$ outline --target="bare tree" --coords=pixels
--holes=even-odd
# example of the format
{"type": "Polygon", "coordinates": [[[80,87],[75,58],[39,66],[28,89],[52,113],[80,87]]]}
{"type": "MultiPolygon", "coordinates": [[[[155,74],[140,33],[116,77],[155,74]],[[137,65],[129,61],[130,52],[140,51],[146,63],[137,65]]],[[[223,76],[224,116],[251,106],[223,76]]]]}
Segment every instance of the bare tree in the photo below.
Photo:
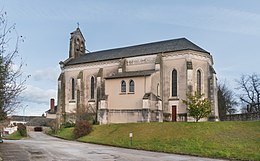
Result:
{"type": "Polygon", "coordinates": [[[7,13],[2,10],[0,12],[0,121],[6,119],[7,115],[12,113],[20,105],[19,96],[24,89],[25,91],[25,82],[27,78],[23,78],[22,75],[22,71],[21,71],[23,64],[21,60],[18,65],[14,62],[19,58],[18,51],[18,46],[20,42],[21,42],[23,38],[17,34],[15,28],[15,24],[9,25],[8,26],[7,17],[7,13]],[[12,34],[14,33],[16,38],[12,40],[12,34]]]}
{"type": "Polygon", "coordinates": [[[95,116],[96,116],[95,109],[93,106],[89,105],[85,106],[82,105],[76,109],[75,110],[76,122],[79,120],[84,120],[88,121],[93,124],[96,123],[95,116]]]}
{"type": "Polygon", "coordinates": [[[236,112],[236,110],[235,106],[238,104],[235,98],[235,93],[230,89],[228,87],[226,82],[220,82],[218,85],[218,102],[219,114],[220,120],[228,114],[232,114],[236,112]]]}
{"type": "Polygon", "coordinates": [[[253,112],[260,111],[260,76],[256,74],[251,74],[253,75],[242,75],[240,79],[241,80],[237,80],[238,86],[238,88],[236,89],[240,90],[241,94],[240,93],[239,97],[242,103],[247,104],[247,112],[253,112]]]}

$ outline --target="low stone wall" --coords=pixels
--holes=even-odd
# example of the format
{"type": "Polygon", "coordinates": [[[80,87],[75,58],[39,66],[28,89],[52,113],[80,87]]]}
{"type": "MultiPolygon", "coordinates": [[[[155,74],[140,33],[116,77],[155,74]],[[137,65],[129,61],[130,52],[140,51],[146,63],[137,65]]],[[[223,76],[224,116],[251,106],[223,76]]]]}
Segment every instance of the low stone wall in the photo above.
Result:
{"type": "Polygon", "coordinates": [[[34,128],[37,127],[42,127],[42,131],[45,133],[49,131],[50,129],[50,127],[42,126],[26,126],[27,132],[28,132],[34,131],[34,128]]]}
{"type": "Polygon", "coordinates": [[[254,112],[256,113],[252,113],[238,114],[227,115],[221,120],[224,121],[255,121],[260,120],[260,112],[254,112]]]}

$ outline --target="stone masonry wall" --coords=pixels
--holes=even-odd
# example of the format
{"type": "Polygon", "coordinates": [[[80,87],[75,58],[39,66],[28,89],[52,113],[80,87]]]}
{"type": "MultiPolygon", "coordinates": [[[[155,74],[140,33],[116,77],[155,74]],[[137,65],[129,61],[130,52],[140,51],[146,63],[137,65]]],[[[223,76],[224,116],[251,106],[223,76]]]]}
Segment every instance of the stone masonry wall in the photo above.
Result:
{"type": "Polygon", "coordinates": [[[222,121],[255,121],[260,120],[260,112],[254,112],[256,113],[252,113],[238,114],[226,115],[223,119],[222,121]]]}

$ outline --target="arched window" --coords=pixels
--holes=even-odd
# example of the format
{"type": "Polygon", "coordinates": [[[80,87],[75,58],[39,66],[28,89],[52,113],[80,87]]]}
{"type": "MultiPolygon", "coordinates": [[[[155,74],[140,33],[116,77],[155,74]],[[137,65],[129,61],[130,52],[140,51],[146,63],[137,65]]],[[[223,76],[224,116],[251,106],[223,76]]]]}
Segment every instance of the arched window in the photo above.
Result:
{"type": "Polygon", "coordinates": [[[129,92],[134,92],[135,90],[135,85],[133,80],[130,80],[129,85],[129,92]]]}
{"type": "Polygon", "coordinates": [[[157,96],[160,96],[160,84],[158,82],[157,87],[157,96]]]}
{"type": "Polygon", "coordinates": [[[174,69],[172,72],[172,96],[175,97],[177,96],[177,71],[174,69]]]}
{"type": "Polygon", "coordinates": [[[94,80],[95,82],[93,75],[91,78],[91,99],[94,99],[94,80]]]}
{"type": "Polygon", "coordinates": [[[75,81],[73,77],[71,80],[71,97],[74,101],[75,97],[75,81]]]}
{"type": "Polygon", "coordinates": [[[126,83],[123,79],[121,82],[121,92],[124,93],[126,92],[126,83]]]}
{"type": "Polygon", "coordinates": [[[197,72],[197,93],[200,94],[201,94],[201,86],[202,82],[201,77],[201,72],[199,69],[197,72]]]}

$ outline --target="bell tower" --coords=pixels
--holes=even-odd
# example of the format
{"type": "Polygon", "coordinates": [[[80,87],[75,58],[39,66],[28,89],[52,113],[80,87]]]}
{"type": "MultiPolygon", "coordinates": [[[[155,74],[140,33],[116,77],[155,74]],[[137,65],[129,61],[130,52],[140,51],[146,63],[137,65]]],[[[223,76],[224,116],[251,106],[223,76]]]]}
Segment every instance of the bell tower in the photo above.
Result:
{"type": "Polygon", "coordinates": [[[85,40],[82,33],[81,32],[79,27],[79,25],[75,31],[71,33],[70,44],[69,54],[69,58],[72,58],[73,59],[78,57],[84,54],[85,54],[85,40]]]}

